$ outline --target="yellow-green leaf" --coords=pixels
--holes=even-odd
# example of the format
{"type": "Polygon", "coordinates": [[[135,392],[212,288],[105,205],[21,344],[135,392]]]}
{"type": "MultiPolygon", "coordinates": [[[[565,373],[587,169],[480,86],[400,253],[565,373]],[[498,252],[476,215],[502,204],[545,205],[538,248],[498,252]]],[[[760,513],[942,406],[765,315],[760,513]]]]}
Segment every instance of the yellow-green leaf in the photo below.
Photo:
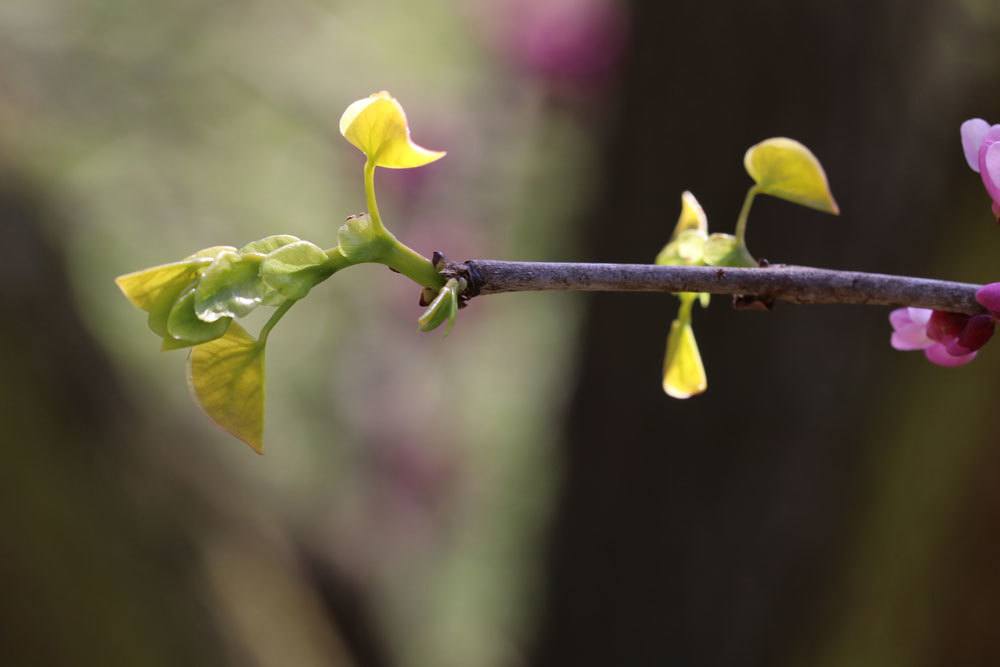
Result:
{"type": "Polygon", "coordinates": [[[212,260],[216,259],[219,255],[225,252],[235,252],[238,250],[232,246],[225,245],[221,246],[214,246],[202,249],[184,259],[186,260],[205,259],[212,260]]]}
{"type": "Polygon", "coordinates": [[[189,361],[189,383],[195,399],[210,418],[225,430],[246,443],[258,453],[263,451],[264,384],[264,346],[247,333],[239,324],[233,322],[224,336],[193,348],[189,361]]]}
{"type": "Polygon", "coordinates": [[[682,209],[677,223],[674,230],[672,238],[676,238],[683,232],[690,230],[696,230],[707,235],[708,225],[707,217],[702,207],[693,194],[689,191],[682,192],[682,209]]]}
{"type": "Polygon", "coordinates": [[[779,137],[766,140],[750,148],[746,153],[744,162],[747,171],[757,184],[758,191],[798,204],[832,214],[839,214],[839,209],[831,193],[826,175],[819,161],[808,148],[793,139],[779,137]]]}
{"type": "Polygon", "coordinates": [[[405,113],[400,103],[387,92],[383,91],[355,102],[348,106],[340,120],[340,132],[352,144],[359,149],[377,166],[391,168],[403,168],[418,167],[440,159],[447,153],[423,148],[412,141],[405,113]]]}
{"type": "Polygon", "coordinates": [[[708,222],[704,211],[692,193],[685,191],[682,195],[682,206],[680,216],[670,239],[654,260],[657,265],[696,265],[702,263],[702,247],[707,237],[708,222]]]}
{"type": "MultiPolygon", "coordinates": [[[[681,211],[670,240],[663,248],[654,260],[656,265],[703,265],[704,246],[707,239],[708,221],[703,209],[691,192],[685,191],[682,195],[682,204],[681,211]]],[[[707,307],[709,295],[701,293],[701,304],[707,307]]],[[[682,300],[687,293],[679,293],[682,300]]]]}
{"type": "Polygon", "coordinates": [[[708,238],[703,247],[703,258],[705,263],[711,266],[721,266],[753,268],[759,266],[758,262],[749,254],[744,245],[739,243],[738,239],[733,235],[721,233],[713,233],[708,238]]]}
{"type": "Polygon", "coordinates": [[[152,310],[164,294],[178,293],[196,277],[198,268],[210,262],[207,258],[200,260],[188,260],[161,265],[120,276],[114,280],[125,296],[136,306],[146,311],[152,310]]]}
{"type": "Polygon", "coordinates": [[[685,399],[703,392],[707,389],[707,379],[691,324],[676,318],[672,323],[667,342],[663,373],[663,389],[672,398],[685,399]]]}

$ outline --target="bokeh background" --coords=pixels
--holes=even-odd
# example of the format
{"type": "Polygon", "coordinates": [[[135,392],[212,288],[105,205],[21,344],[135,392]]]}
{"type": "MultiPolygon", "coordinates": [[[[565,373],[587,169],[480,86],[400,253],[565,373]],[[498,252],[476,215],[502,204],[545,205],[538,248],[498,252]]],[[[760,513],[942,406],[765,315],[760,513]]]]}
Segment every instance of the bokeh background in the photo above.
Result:
{"type": "Polygon", "coordinates": [[[986,282],[997,279],[1000,238],[981,185],[962,160],[957,125],[968,117],[1000,118],[1000,7],[992,0],[747,1],[575,0],[174,0],[7,0],[0,4],[0,434],[0,662],[6,665],[333,665],[468,666],[551,665],[986,666],[1000,663],[1000,486],[1000,354],[988,347],[972,366],[948,371],[889,349],[886,309],[780,306],[770,314],[734,312],[719,297],[695,322],[710,378],[709,393],[686,402],[668,400],[659,389],[661,354],[676,302],[668,295],[519,294],[476,299],[449,337],[416,334],[417,289],[378,266],[338,273],[285,318],[268,345],[267,455],[259,457],[210,425],[186,394],[183,352],[160,353],[140,314],[114,289],[114,275],[185,256],[197,248],[288,232],[329,247],[343,218],[364,208],[359,155],[337,133],[338,116],[350,101],[384,88],[402,100],[419,143],[450,152],[446,159],[420,170],[378,173],[381,208],[392,229],[414,248],[451,257],[643,262],[656,255],[675,223],[682,189],[696,192],[715,232],[730,230],[747,186],[742,151],[767,136],[790,135],[812,147],[826,167],[844,214],[836,219],[770,199],[756,204],[749,236],[755,254],[775,261],[986,282]]]}

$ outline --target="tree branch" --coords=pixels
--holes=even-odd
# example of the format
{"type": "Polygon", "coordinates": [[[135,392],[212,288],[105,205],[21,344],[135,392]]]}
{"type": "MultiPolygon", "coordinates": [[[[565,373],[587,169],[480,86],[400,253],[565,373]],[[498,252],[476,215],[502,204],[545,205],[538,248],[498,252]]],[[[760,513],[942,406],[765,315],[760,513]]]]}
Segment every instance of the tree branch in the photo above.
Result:
{"type": "Polygon", "coordinates": [[[444,274],[465,278],[468,284],[465,296],[525,291],[696,292],[754,296],[763,301],[778,300],[802,304],[864,304],[890,306],[914,306],[967,314],[977,314],[985,311],[974,299],[979,285],[912,277],[779,265],[762,268],[697,267],[624,264],[521,262],[476,259],[447,265],[444,274]]]}

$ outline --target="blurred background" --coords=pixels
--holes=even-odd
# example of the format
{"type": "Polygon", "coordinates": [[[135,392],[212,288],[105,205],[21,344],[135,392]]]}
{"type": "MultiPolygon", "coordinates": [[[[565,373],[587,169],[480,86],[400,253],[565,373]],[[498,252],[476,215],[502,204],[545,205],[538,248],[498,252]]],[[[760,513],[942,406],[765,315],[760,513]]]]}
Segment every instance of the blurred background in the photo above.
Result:
{"type": "Polygon", "coordinates": [[[843,214],[836,219],[770,199],[755,205],[749,237],[755,255],[774,261],[985,282],[997,280],[1000,238],[981,184],[962,159],[957,126],[969,116],[1000,121],[1000,7],[992,0],[716,3],[691,0],[381,0],[363,3],[334,0],[10,0],[0,3],[0,434],[0,663],[7,665],[507,666],[536,665],[986,666],[1000,663],[1000,490],[1000,352],[989,347],[973,365],[949,371],[890,349],[886,308],[778,306],[771,314],[735,312],[720,298],[694,318],[711,389],[692,401],[670,401],[660,389],[660,363],[676,301],[668,295],[519,294],[475,299],[449,337],[416,334],[417,288],[378,266],[338,273],[285,318],[268,345],[267,455],[260,457],[212,426],[187,395],[183,352],[161,353],[144,320],[111,282],[116,275],[183,257],[198,248],[290,232],[328,248],[343,217],[362,210],[361,156],[338,135],[337,120],[347,103],[383,88],[402,100],[418,143],[450,154],[430,167],[378,174],[382,213],[399,237],[425,254],[530,260],[651,261],[671,232],[685,188],[699,196],[714,231],[730,231],[749,181],[741,166],[744,149],[770,135],[790,135],[811,147],[824,163],[843,214]]]}

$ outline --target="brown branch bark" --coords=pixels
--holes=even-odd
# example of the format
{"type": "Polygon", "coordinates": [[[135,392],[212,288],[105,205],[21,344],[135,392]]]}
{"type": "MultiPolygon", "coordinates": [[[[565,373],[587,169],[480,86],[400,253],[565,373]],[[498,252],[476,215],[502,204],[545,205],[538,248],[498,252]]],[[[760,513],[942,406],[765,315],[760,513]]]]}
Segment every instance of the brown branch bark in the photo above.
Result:
{"type": "Polygon", "coordinates": [[[914,306],[974,315],[985,311],[975,300],[975,292],[981,285],[903,276],[780,265],[758,268],[664,266],[637,264],[522,262],[475,259],[447,265],[446,273],[464,278],[468,283],[467,296],[526,291],[695,292],[753,296],[765,301],[776,300],[802,304],[863,304],[889,306],[914,306]]]}

